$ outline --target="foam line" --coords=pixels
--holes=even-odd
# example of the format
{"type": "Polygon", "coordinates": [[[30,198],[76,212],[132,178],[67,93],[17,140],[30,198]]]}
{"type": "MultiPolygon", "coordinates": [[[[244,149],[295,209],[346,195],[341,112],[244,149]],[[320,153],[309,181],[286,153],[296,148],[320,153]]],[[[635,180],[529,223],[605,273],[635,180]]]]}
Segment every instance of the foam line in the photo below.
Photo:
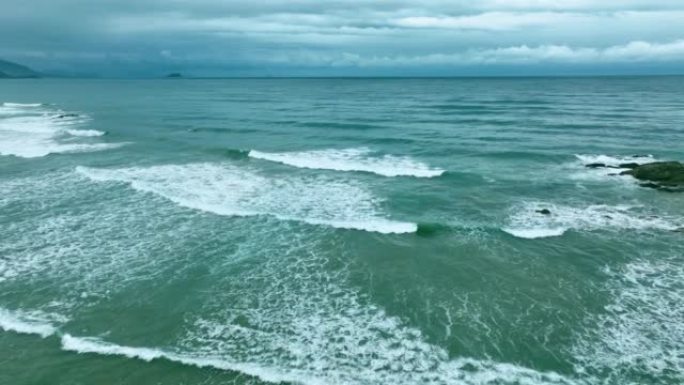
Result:
{"type": "Polygon", "coordinates": [[[392,155],[376,156],[367,148],[353,148],[351,149],[332,149],[297,152],[270,153],[251,150],[248,155],[250,157],[280,163],[299,168],[331,170],[338,171],[355,171],[368,172],[387,177],[408,176],[423,178],[437,177],[443,174],[444,170],[431,168],[427,165],[409,157],[392,155]]]}
{"type": "Polygon", "coordinates": [[[105,169],[77,167],[76,171],[94,181],[103,182],[120,182],[128,184],[135,190],[156,194],[182,206],[226,216],[246,216],[267,215],[283,220],[302,221],[310,224],[390,234],[413,233],[418,229],[415,223],[391,220],[384,217],[379,209],[379,200],[364,186],[353,181],[315,177],[269,178],[255,171],[239,168],[227,164],[200,163],[196,164],[155,166],[145,168],[105,169]]]}
{"type": "Polygon", "coordinates": [[[26,313],[18,311],[11,311],[1,308],[0,309],[0,328],[6,331],[10,331],[22,334],[30,334],[37,335],[43,338],[53,335],[57,330],[47,318],[38,313],[26,313]]]}

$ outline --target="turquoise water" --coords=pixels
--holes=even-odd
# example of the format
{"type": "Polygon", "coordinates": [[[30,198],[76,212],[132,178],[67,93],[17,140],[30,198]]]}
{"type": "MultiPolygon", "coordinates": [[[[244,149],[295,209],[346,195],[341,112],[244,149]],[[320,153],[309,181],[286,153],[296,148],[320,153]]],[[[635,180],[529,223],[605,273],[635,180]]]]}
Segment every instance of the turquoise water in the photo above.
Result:
{"type": "Polygon", "coordinates": [[[684,384],[684,237],[675,230],[684,226],[684,195],[644,189],[628,176],[610,175],[615,169],[588,169],[585,164],[684,160],[684,77],[652,78],[420,79],[30,80],[0,82],[0,253],[0,384],[393,384],[684,384]]]}

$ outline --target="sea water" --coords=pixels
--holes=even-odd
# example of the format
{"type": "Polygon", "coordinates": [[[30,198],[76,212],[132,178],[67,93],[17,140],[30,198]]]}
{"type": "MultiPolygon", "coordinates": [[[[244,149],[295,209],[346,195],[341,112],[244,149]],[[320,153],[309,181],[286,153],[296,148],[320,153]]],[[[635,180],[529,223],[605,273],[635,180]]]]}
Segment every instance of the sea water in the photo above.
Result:
{"type": "Polygon", "coordinates": [[[684,77],[432,79],[346,79],[2,80],[0,90],[0,384],[302,384],[306,385],[433,384],[684,384],[684,233],[684,195],[646,189],[616,168],[586,168],[587,164],[647,163],[658,160],[684,160],[684,77]]]}

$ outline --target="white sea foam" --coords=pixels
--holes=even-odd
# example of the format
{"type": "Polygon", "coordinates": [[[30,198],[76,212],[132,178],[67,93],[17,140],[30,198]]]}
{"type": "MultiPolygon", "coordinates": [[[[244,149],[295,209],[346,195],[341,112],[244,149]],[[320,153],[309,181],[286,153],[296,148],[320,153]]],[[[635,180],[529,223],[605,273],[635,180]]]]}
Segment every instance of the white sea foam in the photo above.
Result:
{"type": "Polygon", "coordinates": [[[354,148],[352,149],[332,149],[296,152],[267,153],[254,150],[249,152],[249,156],[253,158],[271,161],[301,168],[343,171],[357,171],[368,172],[388,177],[403,176],[409,176],[425,178],[436,177],[443,174],[444,170],[432,168],[425,164],[409,157],[389,155],[377,156],[371,150],[364,148],[354,148]]]}
{"type": "Polygon", "coordinates": [[[516,207],[502,230],[514,236],[528,239],[559,236],[571,229],[592,231],[597,230],[645,230],[650,229],[668,231],[674,230],[681,226],[682,219],[668,216],[657,216],[647,212],[642,207],[624,206],[592,205],[585,207],[576,207],[539,202],[527,202],[516,207]],[[537,211],[548,208],[550,214],[542,214],[537,211]]]}
{"type": "Polygon", "coordinates": [[[567,230],[567,228],[561,228],[504,228],[503,230],[508,233],[517,237],[522,238],[531,239],[549,237],[559,236],[564,234],[567,230]]]}
{"type": "Polygon", "coordinates": [[[42,104],[38,103],[16,103],[6,102],[1,104],[4,106],[9,107],[22,108],[39,107],[43,106],[42,104]]]}
{"type": "Polygon", "coordinates": [[[599,154],[600,155],[582,154],[576,154],[576,158],[585,165],[592,164],[604,164],[611,167],[617,167],[621,164],[633,163],[642,164],[650,163],[657,160],[650,154],[644,155],[620,156],[614,156],[599,154]]]}
{"type": "Polygon", "coordinates": [[[466,385],[487,384],[494,383],[504,385],[508,384],[537,385],[570,385],[579,383],[561,375],[551,372],[541,372],[510,364],[465,358],[461,358],[446,362],[435,368],[424,368],[424,372],[416,373],[401,367],[395,376],[387,378],[376,368],[374,374],[372,370],[364,370],[360,373],[351,372],[347,373],[343,370],[330,368],[324,372],[312,373],[306,370],[280,368],[272,365],[228,360],[217,356],[197,356],[192,354],[171,352],[154,348],[124,346],[110,343],[96,338],[77,337],[66,334],[61,339],[62,349],[82,354],[116,355],[148,362],[161,359],[202,368],[207,367],[244,373],[270,383],[280,383],[284,382],[307,385],[345,384],[358,385],[373,383],[383,384],[382,380],[390,380],[392,384],[441,384],[446,385],[458,383],[466,385]],[[371,375],[364,379],[362,375],[371,375]]]}
{"type": "Polygon", "coordinates": [[[26,105],[10,103],[5,103],[0,110],[0,155],[12,155],[27,158],[42,157],[52,153],[62,153],[98,151],[120,147],[123,143],[98,143],[66,141],[62,140],[65,135],[72,137],[95,137],[105,134],[95,130],[79,129],[78,127],[88,120],[83,117],[62,117],[59,111],[39,104],[31,105],[26,105]]]}
{"type": "Polygon", "coordinates": [[[106,132],[95,130],[90,129],[86,130],[68,129],[64,131],[72,136],[89,137],[94,137],[103,136],[106,132]]]}
{"type": "Polygon", "coordinates": [[[383,217],[379,210],[380,200],[374,197],[363,185],[350,181],[318,177],[314,178],[291,177],[279,179],[266,177],[256,172],[227,165],[204,163],[197,164],[156,166],[144,168],[111,169],[101,169],[78,167],[76,171],[95,181],[113,181],[127,183],[137,190],[157,194],[182,206],[228,216],[270,215],[283,220],[294,220],[320,225],[385,233],[408,233],[417,231],[417,225],[413,223],[390,220],[383,217]]]}
{"type": "MultiPolygon", "coordinates": [[[[76,302],[79,307],[98,299],[91,294],[111,289],[115,293],[125,293],[153,275],[175,281],[189,265],[188,242],[206,242],[219,236],[220,242],[211,242],[211,252],[203,255],[202,265],[210,266],[206,279],[211,282],[193,302],[192,311],[177,321],[183,334],[160,345],[137,344],[105,337],[107,327],[97,331],[99,336],[61,335],[64,349],[73,352],[119,356],[147,361],[163,359],[183,364],[245,373],[273,383],[286,382],[308,385],[348,384],[441,385],[461,384],[538,385],[582,383],[570,377],[510,363],[493,361],[482,357],[452,357],[442,343],[437,344],[409,321],[388,313],[360,290],[358,284],[350,280],[348,262],[356,251],[344,233],[313,227],[304,232],[296,223],[271,220],[245,221],[238,226],[230,226],[213,215],[200,220],[190,212],[178,216],[178,209],[142,194],[120,194],[108,184],[98,184],[73,173],[1,183],[0,188],[11,196],[46,202],[47,207],[25,206],[21,220],[0,224],[0,232],[10,235],[0,243],[0,263],[13,262],[23,286],[31,287],[33,278],[41,288],[49,280],[49,293],[61,301],[76,302]],[[83,207],[64,208],[63,198],[78,199],[107,194],[107,198],[83,207]],[[54,210],[54,217],[29,215],[54,210]],[[216,219],[224,224],[218,229],[216,219]]],[[[163,183],[174,168],[161,168],[154,175],[154,183],[163,183]]],[[[468,323],[471,313],[453,314],[455,324],[468,323]]],[[[145,334],[147,327],[131,332],[132,338],[145,334]]],[[[169,288],[165,279],[157,283],[160,291],[169,288]]],[[[224,183],[202,186],[223,190],[224,183]]],[[[193,167],[177,178],[192,176],[193,167]]],[[[189,180],[204,185],[207,180],[189,180]]],[[[314,178],[319,184],[328,179],[314,178]]]]}
{"type": "Polygon", "coordinates": [[[38,312],[11,311],[1,308],[0,309],[0,328],[6,331],[10,331],[23,334],[33,334],[38,335],[44,338],[49,336],[55,333],[56,328],[52,323],[55,317],[44,313],[38,312]]]}
{"type": "Polygon", "coordinates": [[[641,384],[640,378],[657,378],[659,384],[684,384],[684,300],[684,265],[681,258],[651,258],[638,260],[617,268],[605,268],[609,279],[606,289],[614,298],[601,314],[589,316],[586,321],[589,333],[578,338],[572,353],[578,358],[578,367],[588,378],[596,378],[592,383],[599,383],[598,378],[602,378],[603,383],[633,385],[641,384]]]}
{"type": "Polygon", "coordinates": [[[620,173],[630,168],[620,168],[620,165],[632,163],[641,164],[651,163],[658,160],[651,155],[614,156],[599,154],[600,155],[584,154],[576,154],[577,161],[566,166],[572,170],[569,175],[573,179],[584,181],[599,181],[608,178],[612,180],[620,180],[633,185],[634,180],[628,176],[621,176],[620,173]],[[585,167],[594,164],[601,164],[607,167],[585,167]]]}
{"type": "Polygon", "coordinates": [[[82,337],[74,337],[69,334],[65,334],[61,340],[63,349],[80,353],[95,353],[103,355],[117,355],[140,359],[144,361],[151,361],[155,359],[164,358],[167,354],[159,350],[146,348],[122,346],[105,342],[96,338],[82,337]]]}

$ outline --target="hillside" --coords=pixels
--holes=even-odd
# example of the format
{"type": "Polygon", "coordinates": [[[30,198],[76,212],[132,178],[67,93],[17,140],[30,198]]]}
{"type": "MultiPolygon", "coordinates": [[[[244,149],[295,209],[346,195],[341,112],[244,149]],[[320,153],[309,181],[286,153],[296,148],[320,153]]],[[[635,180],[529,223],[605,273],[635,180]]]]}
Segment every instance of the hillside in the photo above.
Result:
{"type": "Polygon", "coordinates": [[[0,60],[0,78],[36,78],[41,76],[39,73],[33,70],[28,67],[15,63],[3,60],[0,60]]]}

